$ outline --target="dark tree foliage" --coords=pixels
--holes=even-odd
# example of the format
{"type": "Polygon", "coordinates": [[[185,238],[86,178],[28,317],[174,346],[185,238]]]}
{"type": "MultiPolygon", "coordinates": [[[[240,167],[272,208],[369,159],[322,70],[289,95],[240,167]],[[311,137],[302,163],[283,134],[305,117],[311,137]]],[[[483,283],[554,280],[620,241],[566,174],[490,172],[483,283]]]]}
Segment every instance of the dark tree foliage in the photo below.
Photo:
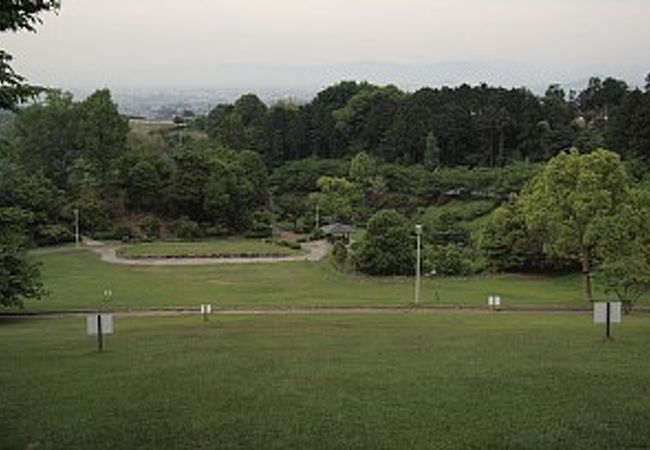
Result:
{"type": "Polygon", "coordinates": [[[28,258],[26,251],[26,244],[24,236],[24,229],[32,219],[32,215],[19,207],[0,207],[0,307],[21,306],[24,298],[38,298],[44,293],[38,266],[28,258]]]}
{"type": "Polygon", "coordinates": [[[351,158],[362,150],[385,162],[406,165],[423,164],[430,169],[442,166],[474,166],[499,167],[516,162],[542,162],[573,146],[585,152],[606,145],[621,152],[641,157],[646,150],[643,130],[649,130],[645,104],[648,92],[630,91],[626,83],[610,77],[603,80],[592,78],[584,91],[566,93],[560,85],[551,85],[542,97],[522,88],[508,89],[486,85],[433,88],[424,88],[412,93],[406,93],[393,86],[378,86],[348,81],[326,88],[308,104],[300,105],[288,102],[280,102],[268,108],[253,94],[244,95],[232,105],[219,105],[211,111],[205,122],[206,131],[216,141],[230,148],[256,150],[270,166],[278,166],[287,161],[313,157],[324,158],[351,158]]]}
{"type": "MultiPolygon", "coordinates": [[[[40,13],[51,11],[57,11],[60,6],[59,0],[13,0],[7,1],[3,0],[0,4],[0,33],[4,32],[25,30],[35,32],[37,25],[41,23],[40,13]]],[[[43,88],[27,85],[25,78],[15,72],[11,66],[12,56],[0,48],[0,109],[12,109],[22,102],[31,98],[41,92],[43,88]]]]}
{"type": "Polygon", "coordinates": [[[372,275],[408,275],[413,273],[415,265],[415,241],[405,219],[394,210],[382,210],[377,213],[369,220],[367,230],[364,238],[358,245],[355,255],[355,262],[358,269],[362,272],[372,275]]]}

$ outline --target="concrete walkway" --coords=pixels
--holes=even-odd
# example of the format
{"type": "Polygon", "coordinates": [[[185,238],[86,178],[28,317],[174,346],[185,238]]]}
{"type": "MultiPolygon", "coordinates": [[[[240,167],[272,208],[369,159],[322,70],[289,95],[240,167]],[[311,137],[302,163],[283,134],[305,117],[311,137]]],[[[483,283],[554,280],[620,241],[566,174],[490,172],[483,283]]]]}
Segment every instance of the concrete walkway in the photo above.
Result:
{"type": "Polygon", "coordinates": [[[321,240],[304,243],[302,245],[303,250],[308,251],[307,255],[281,257],[223,258],[146,258],[132,259],[119,257],[116,252],[116,247],[99,241],[84,237],[83,242],[84,248],[88,249],[100,255],[101,260],[107,263],[140,266],[180,266],[203,265],[226,264],[248,264],[271,263],[298,261],[319,261],[326,255],[329,247],[326,240],[321,240]]]}
{"type": "MultiPolygon", "coordinates": [[[[507,308],[499,310],[493,310],[486,307],[472,306],[463,307],[459,306],[388,306],[384,307],[374,306],[360,307],[354,307],[213,307],[213,316],[224,315],[325,315],[366,314],[484,314],[580,314],[587,315],[591,314],[591,309],[586,308],[536,307],[507,308]]],[[[116,316],[125,317],[146,317],[196,315],[200,315],[200,309],[196,307],[179,307],[175,308],[168,308],[133,310],[118,310],[110,313],[116,316]]],[[[0,319],[21,318],[52,318],[75,317],[96,313],[96,310],[70,310],[66,311],[53,311],[17,312],[0,313],[0,319]]],[[[638,308],[634,313],[646,315],[650,313],[650,309],[638,308]]]]}

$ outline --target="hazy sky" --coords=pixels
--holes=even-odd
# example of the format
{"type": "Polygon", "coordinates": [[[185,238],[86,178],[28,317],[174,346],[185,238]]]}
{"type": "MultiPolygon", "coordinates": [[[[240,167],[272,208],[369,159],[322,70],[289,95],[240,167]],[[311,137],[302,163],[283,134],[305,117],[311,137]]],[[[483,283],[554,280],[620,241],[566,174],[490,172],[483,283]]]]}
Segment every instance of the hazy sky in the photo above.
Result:
{"type": "MultiPolygon", "coordinates": [[[[60,15],[44,15],[44,23],[37,33],[2,34],[0,45],[14,54],[16,68],[34,82],[63,86],[226,85],[236,83],[241,71],[243,79],[264,84],[268,66],[315,66],[342,63],[377,61],[394,63],[425,64],[454,61],[516,63],[551,74],[573,76],[593,70],[650,70],[650,1],[646,0],[182,0],[63,0],[60,15]],[[257,74],[249,65],[262,66],[257,74]]],[[[284,73],[288,85],[301,82],[284,73]]]]}

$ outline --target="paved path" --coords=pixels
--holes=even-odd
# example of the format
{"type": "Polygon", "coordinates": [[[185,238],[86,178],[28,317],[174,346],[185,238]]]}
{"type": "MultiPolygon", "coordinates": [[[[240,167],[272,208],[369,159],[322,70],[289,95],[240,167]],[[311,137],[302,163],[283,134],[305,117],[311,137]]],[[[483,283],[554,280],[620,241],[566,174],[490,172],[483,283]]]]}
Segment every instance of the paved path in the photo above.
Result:
{"type": "Polygon", "coordinates": [[[327,241],[323,240],[308,242],[302,244],[303,249],[307,251],[307,255],[281,257],[225,258],[146,258],[132,259],[119,257],[114,246],[88,238],[83,238],[84,247],[100,255],[101,260],[109,263],[118,264],[144,266],[177,266],[200,265],[227,264],[274,263],[280,262],[303,261],[317,261],[322,259],[327,253],[328,249],[328,245],[327,241]]]}
{"type": "MultiPolygon", "coordinates": [[[[381,314],[510,314],[582,314],[587,315],[591,314],[591,309],[585,308],[536,307],[504,308],[496,311],[486,307],[457,306],[383,307],[366,307],[237,307],[213,308],[213,315],[298,315],[381,314]]],[[[114,315],[122,317],[146,317],[167,316],[200,315],[200,308],[179,307],[177,308],[167,308],[135,310],[124,310],[112,312],[114,315]]],[[[0,313],[0,319],[21,318],[56,318],[84,316],[95,312],[95,310],[67,310],[69,311],[11,312],[0,313]]],[[[650,315],[650,308],[638,308],[633,312],[637,315],[650,315]]]]}

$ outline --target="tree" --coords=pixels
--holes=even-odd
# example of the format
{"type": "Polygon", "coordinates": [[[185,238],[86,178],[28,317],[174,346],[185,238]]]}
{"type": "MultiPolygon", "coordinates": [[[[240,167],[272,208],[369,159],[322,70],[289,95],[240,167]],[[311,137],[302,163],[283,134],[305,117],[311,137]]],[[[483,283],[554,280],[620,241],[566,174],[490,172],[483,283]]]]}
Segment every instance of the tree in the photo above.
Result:
{"type": "Polygon", "coordinates": [[[407,275],[412,274],[415,266],[415,245],[413,237],[404,218],[394,210],[383,210],[378,212],[369,220],[367,230],[364,239],[359,242],[355,255],[356,266],[362,272],[372,275],[407,275]]]}
{"type": "Polygon", "coordinates": [[[597,274],[597,279],[604,288],[605,292],[615,294],[622,303],[626,313],[630,312],[639,298],[650,291],[650,223],[647,219],[650,215],[650,191],[639,189],[633,189],[630,194],[630,201],[622,207],[620,213],[603,223],[604,230],[602,244],[598,255],[602,263],[597,274]]]}
{"type": "MultiPolygon", "coordinates": [[[[35,32],[37,25],[41,23],[40,13],[51,11],[58,11],[61,3],[57,0],[22,0],[20,1],[3,1],[0,11],[0,32],[25,30],[35,32]]],[[[42,88],[37,87],[26,84],[24,77],[16,73],[11,66],[12,56],[0,48],[0,109],[13,109],[17,105],[33,97],[42,91],[42,88]]]]}
{"type": "Polygon", "coordinates": [[[352,160],[350,164],[349,175],[349,179],[363,186],[368,184],[372,177],[376,176],[377,170],[377,163],[367,152],[358,152],[352,160]]]}
{"type": "Polygon", "coordinates": [[[481,228],[479,243],[480,248],[487,258],[492,269],[498,271],[510,271],[527,270],[540,267],[544,257],[542,253],[542,241],[527,229],[524,215],[520,203],[514,199],[493,211],[481,228]]]}
{"type": "Polygon", "coordinates": [[[311,194],[310,199],[313,204],[319,205],[324,215],[329,216],[336,220],[342,221],[351,219],[353,212],[353,206],[359,198],[359,194],[354,184],[344,178],[324,176],[318,179],[317,186],[320,192],[311,194]]]}
{"type": "Polygon", "coordinates": [[[29,260],[26,251],[26,244],[23,230],[31,219],[31,214],[17,207],[7,208],[1,207],[0,212],[0,306],[8,307],[13,306],[21,306],[24,298],[40,298],[44,293],[38,265],[29,260]]]}
{"type": "Polygon", "coordinates": [[[129,130],[128,120],[119,113],[116,105],[112,100],[110,91],[106,88],[95,92],[79,104],[79,143],[85,157],[97,167],[101,175],[105,178],[112,162],[124,154],[129,130]]]}
{"type": "Polygon", "coordinates": [[[429,132],[426,139],[425,144],[424,164],[428,168],[438,167],[440,164],[440,148],[438,144],[438,140],[433,132],[429,132]]]}
{"type": "Polygon", "coordinates": [[[581,262],[583,281],[583,301],[592,302],[591,273],[600,247],[605,228],[603,224],[619,213],[629,199],[628,177],[618,154],[602,149],[583,155],[574,149],[568,152],[563,152],[549,161],[544,169],[525,189],[520,199],[529,230],[544,235],[545,253],[568,258],[574,258],[581,262]]]}
{"type": "Polygon", "coordinates": [[[41,170],[61,188],[66,186],[68,175],[68,169],[71,163],[81,156],[81,150],[78,142],[79,130],[79,111],[70,94],[52,90],[47,93],[44,100],[21,109],[16,115],[14,122],[14,141],[21,164],[27,169],[33,172],[41,170]]]}

